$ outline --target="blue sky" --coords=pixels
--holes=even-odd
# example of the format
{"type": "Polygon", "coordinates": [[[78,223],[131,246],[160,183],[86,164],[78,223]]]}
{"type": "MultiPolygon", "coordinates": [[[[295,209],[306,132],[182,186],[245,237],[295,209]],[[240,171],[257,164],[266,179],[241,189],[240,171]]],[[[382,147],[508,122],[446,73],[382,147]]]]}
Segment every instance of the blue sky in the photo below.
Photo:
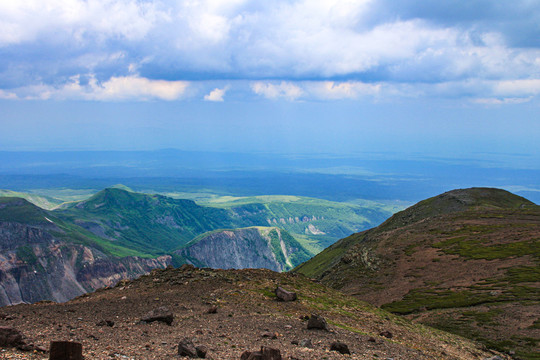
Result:
{"type": "Polygon", "coordinates": [[[354,153],[370,151],[389,151],[431,156],[494,158],[493,154],[516,155],[526,167],[540,167],[540,3],[535,0],[512,1],[420,1],[360,0],[289,1],[209,0],[205,1],[83,0],[14,1],[0,0],[0,150],[93,150],[178,148],[188,150],[241,151],[299,153],[354,153]]]}

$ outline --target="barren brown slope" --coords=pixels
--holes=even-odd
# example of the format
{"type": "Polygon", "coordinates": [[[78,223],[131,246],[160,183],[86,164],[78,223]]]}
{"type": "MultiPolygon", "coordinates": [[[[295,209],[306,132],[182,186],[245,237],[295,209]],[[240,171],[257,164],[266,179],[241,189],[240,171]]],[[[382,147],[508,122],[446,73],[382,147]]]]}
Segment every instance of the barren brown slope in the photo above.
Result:
{"type": "Polygon", "coordinates": [[[489,346],[513,353],[522,358],[537,359],[540,332],[540,208],[525,199],[501,190],[493,189],[467,189],[449,192],[424,201],[396,215],[377,228],[346,238],[296,270],[318,278],[324,283],[396,313],[405,314],[417,321],[482,341],[489,346]]]}
{"type": "MultiPolygon", "coordinates": [[[[244,350],[255,350],[264,345],[279,349],[284,359],[483,359],[488,359],[497,354],[456,336],[418,325],[311,281],[301,275],[277,273],[267,270],[220,270],[200,269],[184,266],[180,269],[155,270],[137,280],[122,282],[115,287],[83,296],[63,304],[41,303],[30,305],[19,305],[2,309],[0,324],[18,328],[38,345],[46,348],[51,340],[75,340],[83,343],[83,351],[86,359],[177,359],[177,343],[186,336],[197,345],[207,346],[209,359],[239,359],[244,350]],[[171,326],[158,322],[143,324],[138,321],[148,312],[161,306],[167,306],[175,316],[171,326]],[[317,312],[329,321],[330,331],[308,330],[303,317],[317,312]],[[300,297],[295,302],[277,302],[272,290],[278,285],[296,291],[300,297]],[[328,350],[332,341],[341,341],[348,344],[353,355],[344,355],[328,350]],[[291,343],[309,338],[313,344],[313,350],[291,343]],[[114,321],[114,326],[96,326],[102,320],[114,321]],[[261,336],[269,332],[278,334],[275,339],[261,336]],[[390,338],[378,335],[384,330],[394,335],[390,338]],[[211,314],[206,311],[212,306],[217,306],[217,313],[211,314]]],[[[26,358],[45,359],[46,354],[23,354],[26,358]]],[[[13,358],[19,354],[11,350],[2,354],[13,358]]],[[[503,360],[508,357],[499,354],[503,360]]]]}

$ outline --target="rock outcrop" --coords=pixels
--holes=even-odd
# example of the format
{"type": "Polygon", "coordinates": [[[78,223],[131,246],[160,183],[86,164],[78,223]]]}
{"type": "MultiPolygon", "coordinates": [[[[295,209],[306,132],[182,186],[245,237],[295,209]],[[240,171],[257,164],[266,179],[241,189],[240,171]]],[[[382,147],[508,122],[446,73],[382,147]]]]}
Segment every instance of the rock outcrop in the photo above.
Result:
{"type": "Polygon", "coordinates": [[[290,269],[309,258],[309,254],[296,240],[285,231],[277,228],[254,227],[231,230],[220,230],[201,235],[176,253],[187,262],[198,266],[225,269],[264,268],[276,271],[284,271],[290,269]]]}
{"type": "Polygon", "coordinates": [[[85,238],[74,232],[68,234],[62,227],[56,224],[57,220],[52,217],[48,217],[46,212],[22,199],[13,198],[2,203],[0,222],[0,306],[49,300],[62,302],[96,289],[116,284],[119,280],[135,278],[156,268],[163,268],[171,264],[171,256],[166,256],[150,259],[131,256],[125,257],[115,257],[107,254],[92,244],[85,244],[85,238]]]}

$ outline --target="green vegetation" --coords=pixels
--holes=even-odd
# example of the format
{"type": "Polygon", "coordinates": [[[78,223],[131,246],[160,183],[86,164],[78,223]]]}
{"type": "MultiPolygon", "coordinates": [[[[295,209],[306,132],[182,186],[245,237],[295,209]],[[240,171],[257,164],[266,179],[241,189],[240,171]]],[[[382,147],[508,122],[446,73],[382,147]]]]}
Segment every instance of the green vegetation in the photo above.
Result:
{"type": "Polygon", "coordinates": [[[468,290],[458,291],[454,291],[443,289],[433,289],[429,288],[425,289],[418,288],[412,290],[404,296],[402,300],[382,305],[382,308],[388,311],[399,314],[407,314],[415,312],[429,310],[472,306],[492,302],[496,299],[488,293],[480,292],[475,292],[468,290]]]}
{"type": "Polygon", "coordinates": [[[24,245],[26,246],[21,246],[16,249],[16,256],[21,260],[26,263],[30,265],[36,265],[38,262],[37,256],[35,254],[33,250],[30,246],[24,245]]]}
{"type": "Polygon", "coordinates": [[[540,258],[540,239],[531,240],[517,241],[501,244],[485,245],[482,240],[469,237],[470,236],[459,236],[461,237],[452,238],[439,242],[433,244],[434,247],[441,249],[444,253],[458,255],[470,259],[484,259],[488,260],[509,258],[508,257],[532,255],[540,258]]]}
{"type": "Polygon", "coordinates": [[[20,223],[37,224],[47,224],[49,221],[45,218],[49,215],[47,212],[24,199],[20,198],[6,197],[0,197],[0,221],[16,222],[20,223]]]}
{"type": "Polygon", "coordinates": [[[33,204],[41,208],[45,209],[50,210],[56,207],[62,203],[62,201],[58,199],[46,196],[28,193],[18,192],[8,190],[4,190],[0,189],[0,197],[12,197],[23,198],[33,204]]]}
{"type": "Polygon", "coordinates": [[[358,234],[354,234],[337,242],[315,256],[308,261],[303,263],[293,270],[294,271],[302,274],[310,278],[318,278],[334,264],[336,264],[349,249],[357,243],[365,238],[366,231],[358,234]]]}
{"type": "Polygon", "coordinates": [[[54,211],[58,216],[71,223],[77,223],[103,238],[114,238],[116,244],[129,248],[141,253],[156,255],[171,251],[185,244],[197,235],[210,230],[229,227],[233,223],[225,210],[202,207],[189,200],[177,200],[158,195],[149,195],[131,192],[116,188],[109,188],[102,191],[85,201],[73,204],[68,208],[54,211]]]}
{"type": "Polygon", "coordinates": [[[237,197],[226,196],[214,198],[199,202],[199,204],[229,210],[236,216],[253,225],[266,226],[275,226],[285,229],[299,241],[313,256],[338,240],[351,234],[360,231],[376,226],[390,216],[396,210],[396,205],[385,205],[373,202],[365,202],[361,205],[331,201],[306,197],[273,195],[273,196],[237,197]]]}

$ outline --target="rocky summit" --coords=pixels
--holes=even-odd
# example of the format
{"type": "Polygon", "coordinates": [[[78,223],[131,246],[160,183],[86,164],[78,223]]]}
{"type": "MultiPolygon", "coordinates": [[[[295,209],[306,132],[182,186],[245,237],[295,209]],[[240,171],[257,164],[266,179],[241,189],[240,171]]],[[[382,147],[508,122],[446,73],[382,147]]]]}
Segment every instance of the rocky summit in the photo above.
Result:
{"type": "Polygon", "coordinates": [[[489,347],[510,353],[522,359],[538,359],[538,346],[540,339],[540,207],[523,198],[500,189],[472,188],[451,191],[423,201],[393,216],[377,228],[355,234],[336,243],[295,270],[335,288],[397,314],[402,314],[415,321],[480,341],[489,347]]]}
{"type": "Polygon", "coordinates": [[[419,325],[312,281],[299,274],[279,273],[268,270],[210,270],[185,265],[177,269],[154,270],[149,274],[132,281],[123,281],[115,286],[84,295],[65,303],[43,302],[31,305],[23,304],[3,308],[0,313],[0,326],[10,328],[31,347],[15,347],[2,350],[0,357],[12,359],[48,359],[51,342],[73,352],[80,351],[77,344],[81,344],[84,359],[183,359],[196,358],[219,359],[411,359],[510,359],[505,356],[462,338],[419,325]],[[297,294],[295,301],[279,301],[274,293],[278,287],[297,294]],[[326,324],[324,328],[309,328],[308,323],[316,321],[326,324]]]}

